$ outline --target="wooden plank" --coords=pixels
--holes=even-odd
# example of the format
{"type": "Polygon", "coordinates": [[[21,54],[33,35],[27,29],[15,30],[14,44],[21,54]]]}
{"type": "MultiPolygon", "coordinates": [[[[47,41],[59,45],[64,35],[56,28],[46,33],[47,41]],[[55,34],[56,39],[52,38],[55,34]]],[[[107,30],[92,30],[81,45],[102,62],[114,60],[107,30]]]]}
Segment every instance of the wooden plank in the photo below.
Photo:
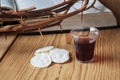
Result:
{"type": "Polygon", "coordinates": [[[0,62],[4,56],[6,52],[9,48],[15,39],[16,37],[16,35],[0,35],[0,62]]]}
{"type": "Polygon", "coordinates": [[[119,50],[120,46],[120,29],[114,29],[110,30],[102,30],[100,31],[100,35],[97,40],[95,51],[95,61],[91,63],[86,63],[82,64],[82,63],[76,60],[75,55],[73,40],[67,44],[66,36],[70,34],[60,34],[44,35],[44,38],[38,35],[34,36],[25,36],[23,35],[19,36],[8,52],[4,59],[2,61],[0,65],[0,80],[10,80],[8,79],[15,80],[119,80],[120,78],[120,48],[119,50]],[[30,62],[31,57],[33,57],[34,53],[35,50],[39,48],[47,45],[51,45],[56,47],[61,48],[67,49],[70,52],[71,56],[71,60],[64,64],[56,64],[54,63],[49,66],[50,67],[44,68],[36,68],[31,65],[30,62]]]}

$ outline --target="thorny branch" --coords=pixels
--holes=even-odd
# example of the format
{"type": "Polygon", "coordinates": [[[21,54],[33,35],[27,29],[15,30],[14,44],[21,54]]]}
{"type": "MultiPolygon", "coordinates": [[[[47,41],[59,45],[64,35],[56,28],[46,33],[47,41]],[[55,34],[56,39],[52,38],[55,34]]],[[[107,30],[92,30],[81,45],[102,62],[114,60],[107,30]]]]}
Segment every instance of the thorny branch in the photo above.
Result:
{"type": "Polygon", "coordinates": [[[50,7],[48,8],[37,10],[32,10],[36,8],[35,7],[31,7],[27,9],[19,10],[21,11],[17,10],[17,6],[15,10],[7,11],[2,10],[0,6],[0,20],[3,21],[12,19],[16,19],[21,22],[20,23],[20,24],[9,26],[7,27],[9,28],[4,27],[0,27],[0,33],[20,33],[29,31],[36,30],[40,31],[41,34],[41,29],[49,27],[52,27],[54,25],[60,25],[60,27],[61,27],[60,23],[65,19],[69,17],[73,16],[79,13],[83,13],[83,11],[90,9],[92,7],[94,7],[94,5],[96,1],[97,0],[94,0],[92,4],[89,6],[87,6],[89,2],[89,0],[63,0],[65,1],[61,3],[50,7]],[[75,11],[69,12],[69,11],[71,7],[73,7],[74,4],[80,1],[81,1],[82,1],[82,7],[81,5],[79,9],[77,9],[73,10],[75,11]],[[35,23],[31,22],[27,22],[27,23],[23,20],[31,18],[36,18],[38,17],[42,20],[38,21],[33,22],[35,23]]]}

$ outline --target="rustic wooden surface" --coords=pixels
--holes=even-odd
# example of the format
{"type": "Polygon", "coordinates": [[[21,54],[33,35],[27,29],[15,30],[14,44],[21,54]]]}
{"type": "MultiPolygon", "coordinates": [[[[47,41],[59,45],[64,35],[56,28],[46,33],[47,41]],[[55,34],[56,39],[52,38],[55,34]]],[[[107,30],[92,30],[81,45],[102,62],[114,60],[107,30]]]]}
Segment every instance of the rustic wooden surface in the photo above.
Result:
{"type": "Polygon", "coordinates": [[[4,56],[4,55],[8,50],[16,38],[16,35],[0,35],[0,62],[1,60],[4,56]]]}
{"type": "MultiPolygon", "coordinates": [[[[76,60],[75,55],[73,40],[69,40],[69,44],[67,43],[68,41],[68,37],[69,33],[59,34],[52,34],[44,35],[44,38],[41,37],[43,36],[37,35],[32,36],[28,35],[21,35],[17,37],[17,38],[11,46],[2,60],[0,64],[0,80],[119,80],[120,78],[120,34],[120,29],[111,29],[107,30],[102,30],[100,31],[100,35],[97,40],[95,51],[95,61],[91,63],[82,63],[76,60]],[[36,68],[31,65],[30,62],[31,57],[33,57],[34,53],[35,50],[41,47],[47,46],[50,45],[60,48],[62,48],[67,49],[70,53],[71,54],[71,58],[67,63],[61,64],[53,64],[46,68],[36,68]]],[[[3,44],[7,43],[6,42],[3,41],[3,44]]],[[[1,48],[1,44],[0,46],[1,48]]]]}

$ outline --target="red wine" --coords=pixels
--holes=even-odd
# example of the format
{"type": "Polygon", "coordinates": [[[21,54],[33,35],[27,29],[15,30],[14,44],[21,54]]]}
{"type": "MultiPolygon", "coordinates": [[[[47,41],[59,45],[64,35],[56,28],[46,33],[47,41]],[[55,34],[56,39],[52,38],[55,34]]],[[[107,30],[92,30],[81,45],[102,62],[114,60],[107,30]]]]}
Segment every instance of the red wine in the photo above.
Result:
{"type": "Polygon", "coordinates": [[[85,62],[83,61],[87,61],[92,60],[92,59],[94,55],[94,53],[95,41],[91,43],[90,44],[90,39],[88,38],[82,38],[78,41],[74,41],[76,50],[76,58],[79,60],[85,62]]]}

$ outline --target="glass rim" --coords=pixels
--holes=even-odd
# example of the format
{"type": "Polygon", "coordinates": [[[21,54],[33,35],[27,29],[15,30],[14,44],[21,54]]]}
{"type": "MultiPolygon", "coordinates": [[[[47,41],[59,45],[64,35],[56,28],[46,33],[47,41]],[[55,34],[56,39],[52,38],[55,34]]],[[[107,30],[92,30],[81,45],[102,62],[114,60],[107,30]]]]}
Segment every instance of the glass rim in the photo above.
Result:
{"type": "Polygon", "coordinates": [[[81,28],[71,29],[70,34],[73,36],[79,37],[77,36],[81,37],[85,37],[84,38],[88,37],[87,35],[86,37],[84,36],[82,36],[74,33],[74,32],[78,32],[82,31],[80,32],[85,31],[95,31],[96,33],[96,38],[99,34],[99,30],[97,28],[93,27],[88,27],[90,28],[83,28],[79,29],[81,28]]]}

